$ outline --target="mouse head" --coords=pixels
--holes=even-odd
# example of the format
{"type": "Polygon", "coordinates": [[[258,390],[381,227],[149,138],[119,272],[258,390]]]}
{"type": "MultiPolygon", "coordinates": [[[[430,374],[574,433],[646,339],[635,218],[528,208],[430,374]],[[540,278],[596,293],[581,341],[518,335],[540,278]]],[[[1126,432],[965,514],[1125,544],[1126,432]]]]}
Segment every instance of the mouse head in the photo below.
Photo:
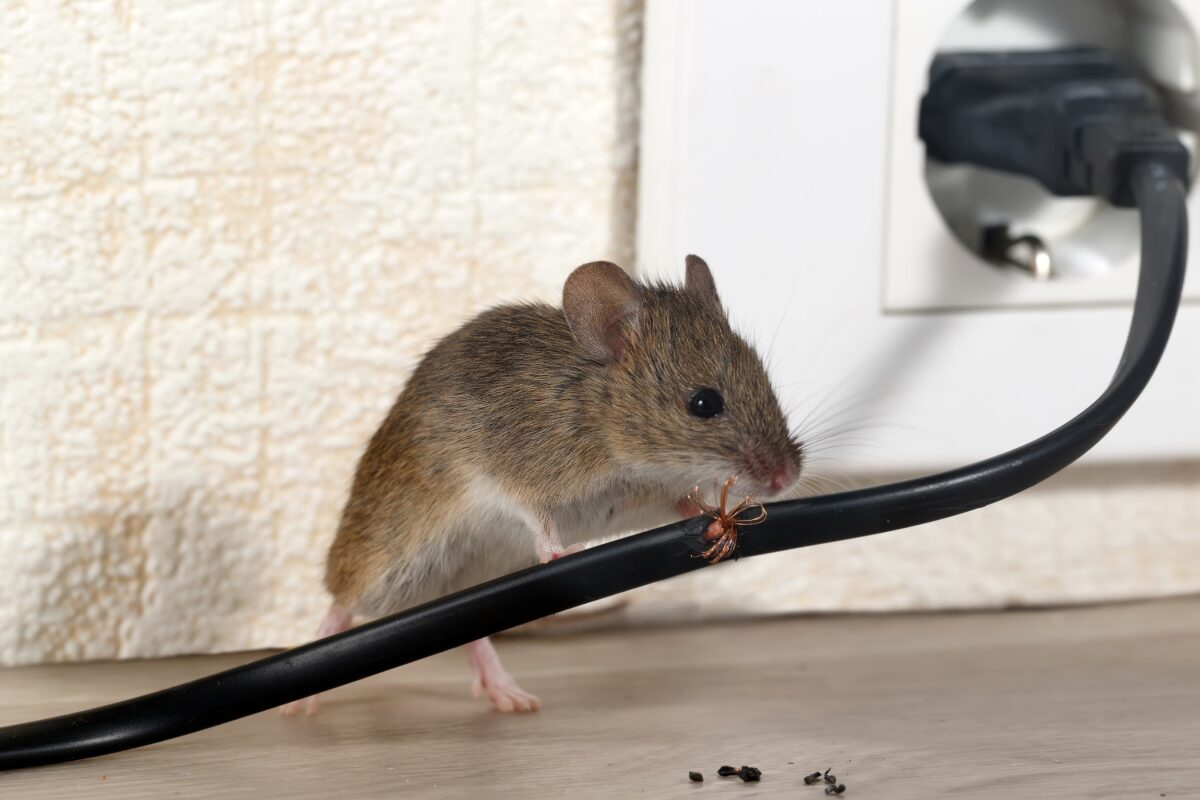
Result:
{"type": "Polygon", "coordinates": [[[595,262],[576,268],[564,286],[564,313],[574,339],[584,352],[607,370],[609,379],[605,394],[596,398],[595,415],[617,460],[640,479],[649,479],[685,490],[695,483],[706,489],[737,474],[743,491],[772,497],[794,485],[801,468],[801,447],[793,438],[759,355],[746,341],[731,330],[707,264],[695,255],[687,257],[684,287],[637,283],[613,263],[595,262]]]}

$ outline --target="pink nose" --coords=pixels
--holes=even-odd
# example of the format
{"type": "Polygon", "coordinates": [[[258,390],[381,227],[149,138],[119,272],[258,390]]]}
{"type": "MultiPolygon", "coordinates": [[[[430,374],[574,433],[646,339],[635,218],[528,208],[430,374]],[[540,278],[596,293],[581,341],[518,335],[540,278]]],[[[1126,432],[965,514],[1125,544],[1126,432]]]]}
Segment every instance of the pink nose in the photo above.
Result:
{"type": "Polygon", "coordinates": [[[793,459],[758,449],[750,449],[745,454],[745,468],[761,492],[775,494],[789,487],[795,482],[799,466],[793,459]]]}
{"type": "Polygon", "coordinates": [[[792,472],[788,467],[783,467],[775,470],[769,474],[767,482],[769,489],[773,492],[777,492],[791,485],[794,479],[792,472]]]}

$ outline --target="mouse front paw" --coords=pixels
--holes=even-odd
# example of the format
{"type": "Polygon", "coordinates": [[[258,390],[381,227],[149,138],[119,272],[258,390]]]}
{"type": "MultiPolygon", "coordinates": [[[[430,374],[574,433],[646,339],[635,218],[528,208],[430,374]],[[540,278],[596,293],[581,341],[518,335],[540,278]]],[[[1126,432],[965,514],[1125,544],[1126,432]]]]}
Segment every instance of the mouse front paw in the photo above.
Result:
{"type": "Polygon", "coordinates": [[[676,510],[681,519],[690,519],[699,516],[706,511],[696,500],[689,496],[681,499],[676,502],[676,510]]]}

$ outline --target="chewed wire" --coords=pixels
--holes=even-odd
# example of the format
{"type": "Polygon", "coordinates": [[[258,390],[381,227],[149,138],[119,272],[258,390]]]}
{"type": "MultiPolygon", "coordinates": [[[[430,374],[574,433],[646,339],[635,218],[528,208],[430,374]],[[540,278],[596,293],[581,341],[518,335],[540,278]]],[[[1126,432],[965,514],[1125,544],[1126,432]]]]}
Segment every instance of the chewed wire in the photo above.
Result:
{"type": "Polygon", "coordinates": [[[760,524],[767,519],[767,510],[753,495],[745,496],[732,508],[727,508],[729,492],[737,479],[735,475],[725,481],[721,489],[718,507],[709,505],[704,500],[699,486],[695,486],[689,494],[689,499],[697,505],[705,515],[713,520],[705,530],[703,536],[704,540],[713,542],[711,546],[697,555],[706,559],[711,563],[716,563],[730,556],[736,551],[739,526],[760,524]],[[742,518],[743,513],[754,509],[754,515],[742,518]]]}

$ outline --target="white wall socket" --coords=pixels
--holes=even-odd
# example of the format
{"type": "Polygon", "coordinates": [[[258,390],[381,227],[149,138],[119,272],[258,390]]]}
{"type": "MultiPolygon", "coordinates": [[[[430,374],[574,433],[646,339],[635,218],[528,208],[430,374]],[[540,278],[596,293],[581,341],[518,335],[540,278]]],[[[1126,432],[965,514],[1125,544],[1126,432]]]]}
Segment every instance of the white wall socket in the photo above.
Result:
{"type": "MultiPolygon", "coordinates": [[[[917,106],[939,41],[962,47],[1046,46],[1077,38],[1101,44],[1116,34],[1108,14],[1133,10],[1153,16],[1164,3],[1114,0],[1061,0],[1041,6],[1076,6],[1089,27],[1069,36],[1044,31],[1018,14],[990,31],[981,19],[960,19],[968,0],[862,0],[828,3],[649,0],[647,7],[638,263],[647,272],[679,275],[686,252],[707,258],[736,320],[769,354],[785,403],[798,405],[797,420],[824,400],[825,429],[845,423],[855,430],[834,455],[838,468],[870,472],[943,468],[994,454],[1045,433],[1085,407],[1106,385],[1121,352],[1136,275],[1136,218],[1112,211],[1081,239],[1080,252],[1116,253],[1087,274],[1040,283],[987,265],[951,235],[926,186],[923,148],[916,135],[917,106]]],[[[1089,458],[1105,460],[1191,458],[1200,451],[1200,304],[1186,302],[1159,372],[1140,402],[1089,458]]],[[[1123,31],[1125,47],[1146,49],[1145,36],[1162,62],[1180,65],[1179,81],[1194,80],[1197,69],[1179,54],[1195,53],[1192,31],[1170,25],[1123,31]]],[[[1200,248],[1193,248],[1187,294],[1200,299],[1200,248]]],[[[1200,26],[1200,1],[1180,0],[1174,5],[1194,29],[1200,26]]],[[[1070,233],[1072,213],[1085,220],[1098,211],[1091,204],[1061,213],[1059,226],[1070,233]]],[[[1191,198],[1193,231],[1200,209],[1191,198]]]]}
{"type": "MultiPolygon", "coordinates": [[[[884,263],[884,306],[889,311],[1079,305],[1128,302],[1135,292],[1138,257],[1138,223],[1136,211],[1114,209],[1098,200],[1053,198],[1031,180],[965,167],[927,166],[922,143],[915,137],[917,108],[926,87],[926,75],[932,54],[939,49],[1023,49],[1088,44],[1122,52],[1183,92],[1195,92],[1199,53],[1194,35],[1183,26],[1200,20],[1200,2],[1153,0],[986,0],[966,14],[964,0],[895,0],[891,82],[892,134],[889,143],[889,186],[885,227],[887,240],[884,263]],[[941,191],[943,205],[1013,224],[1014,234],[1037,233],[1049,239],[1060,270],[1070,273],[1061,279],[1038,283],[1019,273],[979,268],[979,257],[946,232],[946,222],[934,203],[912,201],[932,194],[926,178],[941,191]],[[997,194],[1008,202],[996,203],[997,194]]],[[[1184,292],[1189,299],[1200,299],[1200,278],[1193,269],[1184,292]]],[[[1188,199],[1193,217],[1200,211],[1200,192],[1188,199]]],[[[1192,264],[1200,264],[1200,257],[1193,253],[1192,264]]]]}

